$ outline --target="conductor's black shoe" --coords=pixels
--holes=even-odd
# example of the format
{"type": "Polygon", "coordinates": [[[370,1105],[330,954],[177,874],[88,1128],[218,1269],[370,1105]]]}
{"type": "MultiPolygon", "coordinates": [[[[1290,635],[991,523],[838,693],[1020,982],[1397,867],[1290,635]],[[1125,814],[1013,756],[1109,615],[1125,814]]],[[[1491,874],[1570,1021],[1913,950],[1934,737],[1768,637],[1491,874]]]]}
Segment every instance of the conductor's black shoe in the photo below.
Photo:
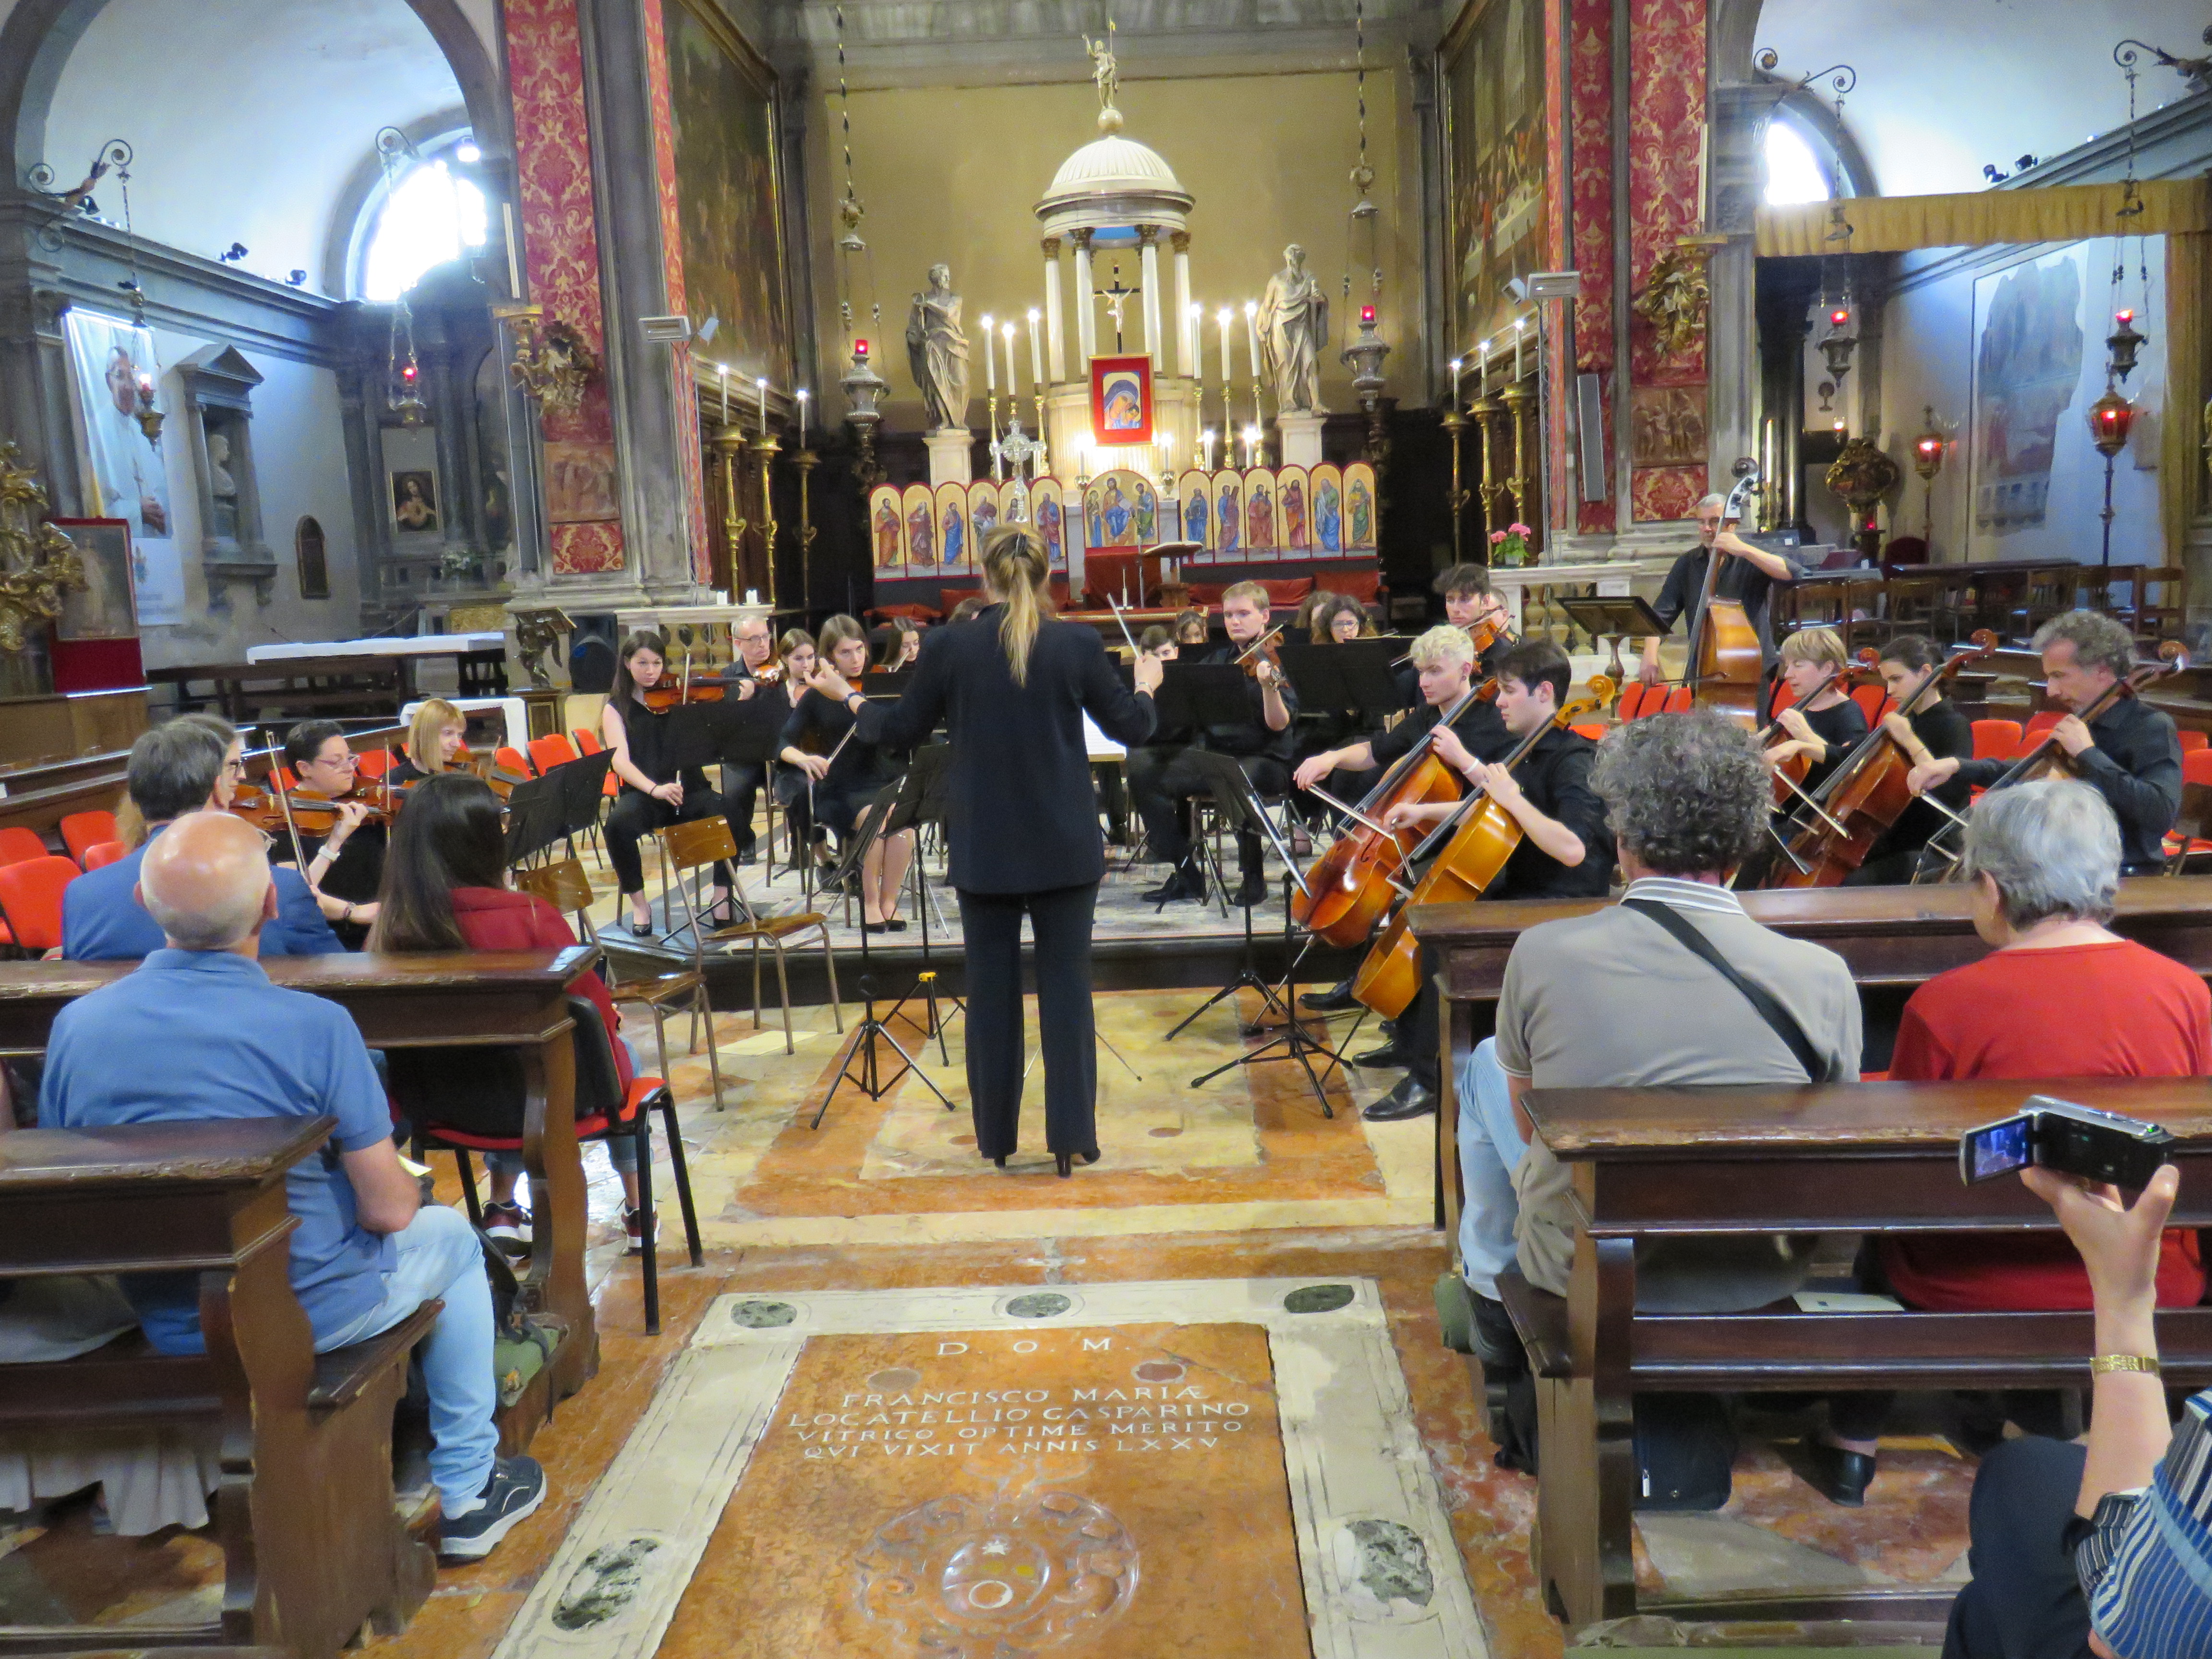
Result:
{"type": "Polygon", "coordinates": [[[1206,896],[1203,876],[1193,877],[1178,868],[1171,873],[1166,882],[1158,888],[1147,890],[1140,895],[1140,902],[1159,904],[1185,900],[1203,902],[1206,896]]]}
{"type": "Polygon", "coordinates": [[[1351,1064],[1368,1069],[1401,1069],[1409,1063],[1410,1056],[1398,1047],[1394,1042],[1351,1058],[1351,1064]]]}
{"type": "Polygon", "coordinates": [[[1300,1005],[1309,1010],[1323,1012],[1346,1011],[1358,1006],[1352,993],[1352,981],[1349,977],[1327,990],[1303,994],[1299,999],[1300,1005]]]}
{"type": "Polygon", "coordinates": [[[1437,1103],[1436,1095],[1425,1085],[1408,1075],[1387,1094],[1363,1109],[1362,1118],[1370,1121],[1392,1121],[1409,1120],[1434,1113],[1437,1103]]]}
{"type": "Polygon", "coordinates": [[[1832,1446],[1817,1440],[1808,1440],[1806,1444],[1808,1480],[1832,1503],[1844,1507],[1863,1507],[1867,1489],[1876,1470],[1876,1459],[1871,1455],[1832,1446]]]}
{"type": "Polygon", "coordinates": [[[1269,896],[1269,886],[1263,874],[1257,872],[1247,872],[1229,900],[1232,908],[1252,908],[1265,905],[1269,896]]]}

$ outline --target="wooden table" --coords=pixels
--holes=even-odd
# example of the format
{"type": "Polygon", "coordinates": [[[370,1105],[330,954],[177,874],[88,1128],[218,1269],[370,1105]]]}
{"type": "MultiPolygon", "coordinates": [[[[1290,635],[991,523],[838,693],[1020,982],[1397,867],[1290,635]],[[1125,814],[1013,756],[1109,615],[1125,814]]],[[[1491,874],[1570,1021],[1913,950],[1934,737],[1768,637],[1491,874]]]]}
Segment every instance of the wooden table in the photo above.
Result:
{"type": "MultiPolygon", "coordinates": [[[[556,951],[410,955],[342,954],[272,958],[263,964],[274,983],[328,998],[348,1010],[368,1045],[386,1049],[495,1046],[515,1049],[526,1079],[525,1158],[539,1239],[521,1285],[525,1308],[562,1322],[563,1340],[523,1399],[502,1415],[507,1443],[526,1439],[534,1402],[538,1421],[550,1413],[550,1403],[575,1393],[597,1371],[599,1345],[583,1268],[586,1221],[581,1160],[574,1133],[574,1072],[565,993],[570,980],[598,962],[597,946],[576,945],[556,951]]],[[[0,1054],[43,1054],[55,1016],[70,1002],[135,969],[136,963],[29,962],[0,963],[0,1054]]]]}
{"type": "MultiPolygon", "coordinates": [[[[1944,885],[1818,889],[1741,894],[1748,915],[1785,935],[1822,945],[1843,956],[1860,988],[1904,991],[1988,953],[1973,930],[1966,887],[1944,885]]],[[[1547,921],[1588,914],[1611,902],[1591,899],[1522,902],[1472,902],[1414,907],[1408,925],[1430,948],[1444,999],[1443,1086],[1437,1120],[1439,1223],[1456,1232],[1459,1209],[1456,1146],[1456,1073],[1479,1040],[1492,1033],[1507,959],[1522,931],[1547,921]]],[[[2212,980],[2212,876],[2133,878],[2121,881],[2114,928],[2212,980]]]]}
{"type": "MultiPolygon", "coordinates": [[[[1667,1235],[1904,1231],[2051,1231],[2053,1213],[2013,1178],[1962,1186],[1956,1147],[1961,1132],[2014,1112],[2031,1093],[2046,1092],[2165,1125],[2180,1139],[2172,1153],[2184,1175],[2175,1225],[2212,1226],[2212,1084],[2202,1079],[2074,1080],[1653,1090],[1533,1090],[1522,1097],[1538,1133],[1569,1169],[1581,1225],[1567,1302],[1572,1377],[1550,1381],[1537,1524],[1541,1577],[1571,1628],[1638,1612],[1631,1548],[1636,1477],[1630,1397],[1637,1389],[1723,1390],[1818,1387],[1807,1375],[1857,1388],[2086,1386],[2093,1334],[2088,1314],[1801,1314],[1788,1310],[1708,1317],[1635,1315],[1635,1243],[1667,1235]],[[1757,1358],[1761,1352],[1802,1356],[1797,1370],[1757,1358]]],[[[1735,1617],[1941,1616],[1952,1587],[1727,1604],[1735,1617]]],[[[2160,1314],[2160,1346],[2176,1381],[2201,1380],[2212,1364],[2212,1309],[2160,1314]]],[[[1654,1607],[1682,1617],[1717,1616],[1708,1603],[1654,1607]]]]}

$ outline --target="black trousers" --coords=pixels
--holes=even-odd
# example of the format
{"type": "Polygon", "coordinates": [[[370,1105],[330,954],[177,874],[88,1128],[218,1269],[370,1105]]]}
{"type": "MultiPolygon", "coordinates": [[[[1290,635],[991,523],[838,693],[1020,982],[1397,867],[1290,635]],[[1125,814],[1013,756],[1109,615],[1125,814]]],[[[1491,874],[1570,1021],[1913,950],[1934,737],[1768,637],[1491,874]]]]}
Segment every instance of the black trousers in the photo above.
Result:
{"type": "Polygon", "coordinates": [[[721,768],[722,793],[736,842],[741,855],[752,850],[756,838],[753,823],[757,795],[766,778],[767,768],[763,763],[724,763],[721,768]]]}
{"type": "Polygon", "coordinates": [[[1395,1045],[1409,1056],[1407,1069],[1410,1076],[1432,1093],[1440,1095],[1441,1085],[1440,1042],[1441,1038],[1439,997],[1424,953],[1420,988],[1397,1021],[1395,1045]]]}
{"type": "Polygon", "coordinates": [[[2065,1537],[2075,1510],[2087,1449],[2067,1442],[2026,1437],[2000,1443],[1982,1460],[1970,1503],[1970,1581],[1955,1597],[1943,1646],[1944,1659],[2087,1659],[2089,1617],[2065,1537]]]}
{"type": "MultiPolygon", "coordinates": [[[[724,798],[714,791],[687,788],[680,809],[625,785],[602,826],[608,857],[616,872],[621,893],[626,896],[643,890],[645,884],[638,841],[663,827],[720,814],[729,818],[733,838],[740,833],[735,818],[725,811],[724,798]]],[[[715,884],[726,887],[732,883],[728,864],[718,861],[713,868],[715,884]]]]}
{"type": "MultiPolygon", "coordinates": [[[[1151,747],[1131,750],[1127,761],[1129,788],[1156,857],[1172,865],[1184,866],[1190,859],[1189,802],[1194,797],[1210,796],[1211,788],[1196,763],[1187,759],[1192,750],[1151,747]]],[[[1290,769],[1272,755],[1237,757],[1237,763],[1256,793],[1263,796],[1282,794],[1290,786],[1290,769]]],[[[1263,866],[1263,842],[1257,832],[1240,831],[1237,836],[1241,873],[1259,873],[1263,866]]]]}
{"type": "Polygon", "coordinates": [[[1021,959],[1021,922],[1026,913],[1033,933],[1045,1099],[1047,1148],[1054,1152],[1090,1153],[1098,1149],[1095,1119],[1097,1068],[1090,964],[1097,882],[1035,893],[1006,895],[958,891],[966,968],[966,1066],[978,1152],[986,1157],[1003,1157],[1017,1150],[1025,1053],[1021,959]]]}

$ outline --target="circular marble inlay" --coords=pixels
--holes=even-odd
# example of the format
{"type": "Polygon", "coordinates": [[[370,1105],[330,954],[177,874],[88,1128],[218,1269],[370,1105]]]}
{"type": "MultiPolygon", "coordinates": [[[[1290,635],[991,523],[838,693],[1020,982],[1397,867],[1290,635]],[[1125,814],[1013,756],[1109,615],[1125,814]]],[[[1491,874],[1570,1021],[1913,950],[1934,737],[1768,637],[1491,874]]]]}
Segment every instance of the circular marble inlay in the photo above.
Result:
{"type": "Polygon", "coordinates": [[[1048,1291],[1024,1294],[1012,1298],[1006,1304],[1005,1312],[1011,1316],[1024,1318],[1046,1318],[1057,1316],[1068,1311],[1073,1304],[1067,1296],[1048,1291]]]}
{"type": "Polygon", "coordinates": [[[908,1391],[921,1382],[921,1373],[918,1369],[904,1366],[896,1366],[877,1371],[866,1378],[866,1386],[871,1389],[887,1393],[908,1391]]]}
{"type": "Polygon", "coordinates": [[[1010,1653],[1035,1654],[1087,1637],[1127,1607],[1138,1585],[1139,1559],[1136,1542],[1110,1511],[1080,1494],[1032,1487],[983,1497],[950,1495],[936,1498],[886,1521],[855,1559],[860,1612],[890,1636],[901,1651],[943,1659],[1000,1659],[1010,1653]]]}
{"type": "Polygon", "coordinates": [[[1133,1369],[1133,1376],[1139,1382],[1151,1383],[1167,1383],[1179,1381],[1187,1374],[1187,1367],[1178,1361],[1157,1359],[1142,1362],[1133,1369]]]}
{"type": "Polygon", "coordinates": [[[769,1328],[790,1325],[797,1319],[797,1310],[791,1304],[766,1300],[748,1300],[736,1304],[731,1311],[733,1322],[749,1328],[769,1328]]]}
{"type": "Polygon", "coordinates": [[[1149,1135],[1157,1138],[1174,1138],[1181,1135],[1183,1132],[1182,1127],[1175,1126],[1164,1126],[1153,1128],[1148,1131],[1149,1135]]]}
{"type": "Polygon", "coordinates": [[[1353,1302],[1355,1294],[1352,1286],[1340,1284],[1324,1284],[1304,1286],[1291,1292],[1285,1297],[1283,1304],[1286,1311],[1295,1314],[1322,1313],[1343,1308],[1353,1302]]]}

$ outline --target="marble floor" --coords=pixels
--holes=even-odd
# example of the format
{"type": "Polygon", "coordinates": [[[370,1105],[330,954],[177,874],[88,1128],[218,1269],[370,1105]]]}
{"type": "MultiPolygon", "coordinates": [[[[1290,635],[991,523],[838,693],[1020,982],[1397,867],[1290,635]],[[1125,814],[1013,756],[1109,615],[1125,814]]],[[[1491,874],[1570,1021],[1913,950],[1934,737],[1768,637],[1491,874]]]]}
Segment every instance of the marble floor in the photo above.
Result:
{"type": "MultiPolygon", "coordinates": [[[[1303,1580],[1315,1654],[1430,1652],[1548,1659],[1563,1643],[1536,1595],[1528,1554],[1535,1484],[1493,1465],[1471,1364],[1438,1343],[1431,1290],[1448,1256],[1431,1224],[1432,1122],[1367,1125],[1357,1115],[1389,1074],[1332,1073],[1327,1116],[1302,1073],[1280,1062],[1237,1069],[1200,1088],[1190,1079],[1238,1052],[1240,1010],[1218,1006],[1170,1043],[1165,1037],[1200,993],[1101,993],[1099,1030],[1121,1056],[1101,1054],[1101,1162],[1061,1182],[1040,1151],[994,1170],[973,1153],[957,1018],[939,1044],[903,1014],[893,1027],[921,1065],[875,1101],[848,1085],[830,1093],[842,1047],[827,1008],[799,1010],[793,1055],[778,1027],[727,1014],[715,1021],[725,1100],[715,1109],[704,1056],[683,1054],[684,1024],[671,1021],[672,1067],[708,1253],[700,1270],[663,1245],[663,1335],[642,1336],[636,1264],[619,1253],[618,1190],[599,1149],[587,1150],[603,1368],[537,1438],[553,1497],[485,1563],[441,1571],[436,1593],[402,1637],[374,1644],[380,1659],[471,1659],[573,1645],[521,1640],[530,1602],[566,1592],[570,1534],[595,1537],[625,1483],[624,1444],[675,1412],[687,1369],[722,1351],[733,1307],[750,1302],[806,1310],[869,1291],[905,1311],[794,1342],[787,1380],[767,1397],[797,1407],[859,1374],[873,1386],[923,1374],[936,1351],[911,1333],[983,1328],[961,1296],[1110,1297],[1184,1281],[1352,1285],[1370,1322],[1412,1486],[1434,1494],[1432,1583],[1465,1588],[1449,1647],[1327,1646],[1314,1556],[1328,1548],[1282,1518],[1281,1474],[1299,1469],[1290,1434],[1243,1444],[1229,1507],[1209,1510],[1205,1481],[1192,1487],[1178,1551],[1244,1560],[1292,1607],[1303,1580]]],[[[1732,1501],[1717,1514],[1642,1518],[1637,1565],[1646,1590],[1703,1595],[1822,1585],[1944,1581],[1960,1577],[1972,1465],[1935,1437],[1890,1440],[1864,1510],[1831,1507],[1794,1470],[1798,1423],[1778,1418],[1745,1440],[1732,1501]]],[[[656,1650],[666,1656],[898,1654],[915,1648],[833,1621],[792,1637],[789,1580],[851,1516],[790,1498],[804,1450],[768,1440],[726,1508],[709,1498],[687,1592],[672,1607],[656,1650]],[[773,1514],[775,1540],[748,1517],[773,1514]]],[[[221,1562],[204,1535],[96,1539],[81,1504],[0,1535],[0,1623],[163,1619],[212,1598],[221,1562]]],[[[1144,1344],[1132,1364],[1205,1365],[1234,1381],[1235,1398],[1288,1418],[1298,1389],[1247,1316],[1188,1311],[1066,1314],[1085,1337],[1144,1344]]],[[[1099,1655],[1306,1653],[1207,1612],[1208,1638],[1125,1644],[1114,1625],[1071,1632],[1054,1651],[1099,1655]]],[[[1200,1610],[1220,1576],[1166,1570],[1146,1583],[1200,1610]]],[[[1049,1392],[1074,1374],[1007,1354],[991,1375],[1049,1392]]],[[[1154,1514],[1158,1493],[1124,1478],[1101,1501],[1121,1520],[1154,1514]]],[[[886,1520],[921,1490],[891,1482],[869,1500],[886,1520]]],[[[810,1605],[851,1597],[849,1563],[810,1605]]],[[[1012,1580],[976,1578],[979,1608],[1012,1580]]]]}

